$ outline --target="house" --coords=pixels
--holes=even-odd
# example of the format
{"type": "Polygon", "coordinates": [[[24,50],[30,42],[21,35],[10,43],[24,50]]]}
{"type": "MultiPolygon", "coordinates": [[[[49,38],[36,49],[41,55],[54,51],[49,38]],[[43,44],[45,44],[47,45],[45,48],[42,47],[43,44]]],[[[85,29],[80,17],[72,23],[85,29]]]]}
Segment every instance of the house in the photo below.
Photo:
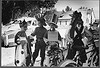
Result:
{"type": "Polygon", "coordinates": [[[69,11],[64,13],[63,12],[63,17],[59,18],[58,19],[58,25],[68,25],[69,24],[71,20],[71,16],[68,15],[73,13],[73,11],[69,11]]]}
{"type": "MultiPolygon", "coordinates": [[[[82,13],[82,19],[84,23],[84,26],[89,26],[89,24],[95,22],[96,18],[95,20],[95,17],[93,9],[87,9],[83,8],[85,9],[78,9],[77,11],[82,13]]],[[[59,18],[58,19],[58,25],[69,25],[71,20],[71,16],[70,18],[69,14],[73,14],[74,11],[69,11],[64,13],[63,12],[63,17],[59,18]]]]}
{"type": "Polygon", "coordinates": [[[89,26],[90,22],[92,25],[95,21],[96,20],[93,8],[89,9],[84,8],[82,9],[78,9],[77,11],[82,13],[82,19],[84,23],[84,26],[88,26],[89,28],[90,24],[89,26]]]}

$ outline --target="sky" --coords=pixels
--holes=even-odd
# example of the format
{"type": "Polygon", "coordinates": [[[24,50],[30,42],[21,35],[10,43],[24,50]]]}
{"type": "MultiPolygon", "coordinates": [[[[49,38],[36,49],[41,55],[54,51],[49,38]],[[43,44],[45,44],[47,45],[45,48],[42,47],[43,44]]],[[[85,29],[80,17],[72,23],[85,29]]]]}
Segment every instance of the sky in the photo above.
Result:
{"type": "Polygon", "coordinates": [[[98,20],[99,18],[99,0],[58,0],[58,1],[55,6],[55,9],[56,7],[57,11],[61,11],[67,7],[65,6],[69,6],[72,7],[73,10],[76,10],[82,6],[90,8],[93,8],[94,10],[95,15],[98,20]]]}

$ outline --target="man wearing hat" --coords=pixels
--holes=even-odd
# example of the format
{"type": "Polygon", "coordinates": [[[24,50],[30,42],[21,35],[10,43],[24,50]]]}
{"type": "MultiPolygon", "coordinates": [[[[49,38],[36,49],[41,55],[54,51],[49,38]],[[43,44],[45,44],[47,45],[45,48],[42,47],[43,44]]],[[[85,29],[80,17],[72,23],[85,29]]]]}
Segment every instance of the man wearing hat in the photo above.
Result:
{"type": "Polygon", "coordinates": [[[41,64],[42,67],[43,65],[43,64],[45,57],[45,49],[46,45],[43,39],[44,35],[47,31],[47,29],[42,26],[46,26],[45,19],[41,17],[42,18],[37,18],[38,23],[38,27],[36,27],[34,31],[31,35],[30,37],[35,36],[36,36],[35,50],[33,54],[33,61],[32,66],[33,66],[38,55],[40,49],[41,64]]]}
{"type": "Polygon", "coordinates": [[[31,47],[29,46],[28,39],[26,33],[25,33],[27,29],[27,22],[25,20],[22,22],[19,23],[19,26],[20,26],[21,30],[15,35],[15,42],[18,45],[15,47],[15,64],[16,66],[19,66],[19,64],[22,62],[22,64],[20,66],[23,66],[24,65],[24,66],[29,66],[30,63],[31,63],[31,47]],[[21,57],[18,59],[18,56],[23,55],[24,53],[25,57],[21,57]],[[22,37],[25,38],[27,40],[23,41],[21,40],[22,37]],[[21,53],[19,53],[20,49],[22,45],[22,50],[21,50],[21,53]],[[20,58],[22,59],[25,58],[25,61],[21,61],[20,58]],[[23,50],[24,50],[24,51],[23,50]],[[29,55],[28,54],[29,54],[29,55]],[[28,56],[27,56],[28,55],[28,56]]]}
{"type": "Polygon", "coordinates": [[[88,24],[90,25],[89,31],[94,35],[94,32],[95,34],[97,30],[98,32],[98,23],[93,22],[95,23],[91,24],[93,23],[88,24]]]}
{"type": "Polygon", "coordinates": [[[44,37],[47,39],[48,39],[48,33],[49,31],[54,32],[58,32],[58,39],[59,43],[61,40],[61,36],[60,33],[54,28],[58,28],[59,27],[55,24],[57,23],[52,22],[50,23],[49,24],[50,28],[47,33],[46,33],[44,37]]]}
{"type": "MultiPolygon", "coordinates": [[[[53,42],[51,41],[57,42],[61,44],[62,44],[61,40],[62,41],[60,33],[54,28],[58,28],[58,27],[54,22],[50,22],[52,23],[49,23],[50,28],[46,33],[44,37],[46,38],[43,38],[47,41],[44,42],[53,42]],[[54,33],[58,35],[51,36],[52,40],[49,40],[50,37],[49,36],[50,31],[51,33],[56,32],[54,33]],[[55,36],[57,37],[54,37],[55,36]],[[53,38],[54,38],[54,39],[53,40],[53,38]]],[[[52,35],[53,35],[53,34],[52,33],[52,35]]]]}
{"type": "MultiPolygon", "coordinates": [[[[47,50],[51,50],[53,46],[54,47],[59,47],[59,43],[62,45],[61,39],[62,41],[60,33],[55,29],[55,28],[59,27],[53,22],[52,22],[50,23],[49,24],[50,28],[46,33],[44,36],[45,43],[50,46],[47,47],[47,50]]],[[[46,62],[45,64],[49,66],[50,66],[49,59],[49,57],[46,57],[45,63],[46,62]]]]}

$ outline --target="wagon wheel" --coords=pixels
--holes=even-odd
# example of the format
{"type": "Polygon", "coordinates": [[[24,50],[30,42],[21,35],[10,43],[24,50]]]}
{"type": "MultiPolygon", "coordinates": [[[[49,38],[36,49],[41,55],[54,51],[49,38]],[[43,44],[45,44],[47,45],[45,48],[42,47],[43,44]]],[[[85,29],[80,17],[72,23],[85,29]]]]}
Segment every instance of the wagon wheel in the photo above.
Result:
{"type": "Polygon", "coordinates": [[[54,67],[56,65],[53,64],[51,65],[50,66],[50,67],[54,67]]]}
{"type": "Polygon", "coordinates": [[[58,61],[57,60],[58,64],[64,60],[64,55],[62,53],[61,55],[58,61]]]}
{"type": "Polygon", "coordinates": [[[61,55],[62,57],[61,61],[65,60],[64,59],[64,56],[62,51],[61,55]]]}
{"type": "Polygon", "coordinates": [[[66,67],[78,67],[80,66],[74,63],[71,63],[65,66],[66,67]]]}

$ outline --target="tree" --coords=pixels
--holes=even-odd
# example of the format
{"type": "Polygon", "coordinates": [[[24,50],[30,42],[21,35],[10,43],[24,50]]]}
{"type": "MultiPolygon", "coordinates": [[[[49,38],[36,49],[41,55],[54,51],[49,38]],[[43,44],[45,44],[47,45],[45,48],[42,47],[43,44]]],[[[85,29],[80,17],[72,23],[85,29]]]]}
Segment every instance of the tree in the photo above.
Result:
{"type": "Polygon", "coordinates": [[[54,7],[54,6],[57,2],[59,0],[27,0],[18,1],[16,0],[17,1],[13,0],[6,1],[8,0],[2,0],[2,21],[4,25],[10,22],[10,20],[15,18],[15,15],[22,16],[17,14],[22,14],[22,15],[26,13],[26,12],[31,10],[30,15],[31,16],[33,16],[39,13],[40,13],[41,9],[41,8],[45,8],[48,9],[49,7],[49,9],[53,7],[54,7]],[[18,11],[19,10],[21,11],[18,11]]]}

